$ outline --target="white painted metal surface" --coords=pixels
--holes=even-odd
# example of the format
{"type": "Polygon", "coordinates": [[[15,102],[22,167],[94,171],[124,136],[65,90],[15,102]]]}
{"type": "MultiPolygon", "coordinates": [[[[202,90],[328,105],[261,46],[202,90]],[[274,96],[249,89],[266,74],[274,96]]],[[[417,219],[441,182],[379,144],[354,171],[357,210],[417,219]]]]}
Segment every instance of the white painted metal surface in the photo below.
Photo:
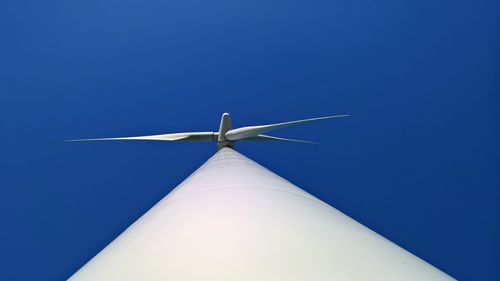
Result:
{"type": "Polygon", "coordinates": [[[72,281],[83,280],[124,281],[128,280],[217,281],[295,281],[337,280],[350,281],[455,280],[429,264],[389,241],[299,188],[230,148],[222,148],[202,166],[71,277],[72,281]]]}

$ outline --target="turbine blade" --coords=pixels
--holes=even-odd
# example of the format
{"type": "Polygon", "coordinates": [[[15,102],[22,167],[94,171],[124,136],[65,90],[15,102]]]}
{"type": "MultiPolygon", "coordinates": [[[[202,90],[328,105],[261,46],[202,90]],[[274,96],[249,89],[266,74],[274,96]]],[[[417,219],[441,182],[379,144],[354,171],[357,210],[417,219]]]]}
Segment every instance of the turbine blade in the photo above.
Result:
{"type": "Polygon", "coordinates": [[[167,141],[211,141],[216,140],[217,134],[213,132],[187,132],[185,133],[177,133],[167,134],[153,135],[141,136],[125,137],[103,138],[80,139],[70,140],[66,140],[70,142],[93,141],[104,141],[127,140],[132,140],[167,141]]]}
{"type": "Polygon", "coordinates": [[[301,143],[316,144],[320,144],[317,142],[308,141],[295,139],[284,138],[273,136],[259,134],[259,135],[243,139],[240,140],[243,141],[277,141],[294,142],[301,143]]]}
{"type": "Polygon", "coordinates": [[[314,118],[286,122],[266,125],[252,126],[245,127],[229,130],[225,135],[226,138],[231,141],[240,140],[247,138],[252,137],[274,130],[290,126],[308,122],[331,119],[345,117],[350,115],[333,115],[335,116],[330,116],[314,118]]]}

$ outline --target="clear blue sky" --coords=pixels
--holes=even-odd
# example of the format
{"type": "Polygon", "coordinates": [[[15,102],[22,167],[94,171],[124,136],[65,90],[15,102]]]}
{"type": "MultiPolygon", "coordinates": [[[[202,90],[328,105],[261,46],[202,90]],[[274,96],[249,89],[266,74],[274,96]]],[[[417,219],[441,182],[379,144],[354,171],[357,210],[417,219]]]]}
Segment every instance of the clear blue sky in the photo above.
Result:
{"type": "Polygon", "coordinates": [[[348,0],[322,1],[192,1],[135,1],[119,0],[79,1],[25,1],[9,0],[0,2],[0,270],[1,280],[60,280],[67,278],[215,152],[213,143],[64,143],[63,139],[135,135],[196,130],[216,130],[221,113],[230,111],[237,126],[347,113],[353,117],[278,131],[276,135],[321,141],[321,145],[259,143],[238,145],[238,150],[460,280],[498,280],[500,259],[499,88],[500,73],[498,0],[451,1],[419,0],[364,1],[348,0]]]}

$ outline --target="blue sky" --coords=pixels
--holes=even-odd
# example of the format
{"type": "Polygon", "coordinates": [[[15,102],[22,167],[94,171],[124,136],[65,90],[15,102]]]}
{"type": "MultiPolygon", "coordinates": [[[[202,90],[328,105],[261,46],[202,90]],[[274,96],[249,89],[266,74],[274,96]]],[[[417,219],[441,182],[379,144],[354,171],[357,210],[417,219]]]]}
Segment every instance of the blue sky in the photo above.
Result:
{"type": "Polygon", "coordinates": [[[495,280],[500,274],[500,198],[498,105],[499,79],[498,2],[493,0],[471,1],[364,1],[348,0],[326,1],[123,1],[6,1],[0,2],[0,221],[0,270],[3,280],[65,280],[216,151],[212,143],[64,143],[63,139],[135,135],[200,130],[217,130],[220,114],[230,111],[235,126],[275,122],[333,114],[351,113],[350,119],[328,121],[275,132],[280,136],[320,141],[321,145],[246,143],[238,145],[239,151],[460,280],[495,280]]]}

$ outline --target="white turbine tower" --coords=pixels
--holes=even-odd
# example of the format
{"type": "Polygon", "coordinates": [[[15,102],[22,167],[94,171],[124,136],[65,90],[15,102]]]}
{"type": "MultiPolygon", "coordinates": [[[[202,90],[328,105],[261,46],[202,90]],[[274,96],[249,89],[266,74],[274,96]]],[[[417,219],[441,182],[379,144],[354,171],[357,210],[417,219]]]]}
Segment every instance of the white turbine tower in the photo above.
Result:
{"type": "Polygon", "coordinates": [[[196,132],[146,136],[97,139],[85,140],[148,140],[171,141],[217,141],[218,151],[211,158],[72,276],[70,280],[124,281],[128,280],[217,281],[354,281],[455,280],[434,267],[296,186],[234,150],[234,141],[286,141],[307,142],[264,135],[269,131],[301,123],[348,116],[342,115],[324,117],[267,125],[245,127],[232,129],[229,113],[222,116],[219,132],[196,132]]]}

